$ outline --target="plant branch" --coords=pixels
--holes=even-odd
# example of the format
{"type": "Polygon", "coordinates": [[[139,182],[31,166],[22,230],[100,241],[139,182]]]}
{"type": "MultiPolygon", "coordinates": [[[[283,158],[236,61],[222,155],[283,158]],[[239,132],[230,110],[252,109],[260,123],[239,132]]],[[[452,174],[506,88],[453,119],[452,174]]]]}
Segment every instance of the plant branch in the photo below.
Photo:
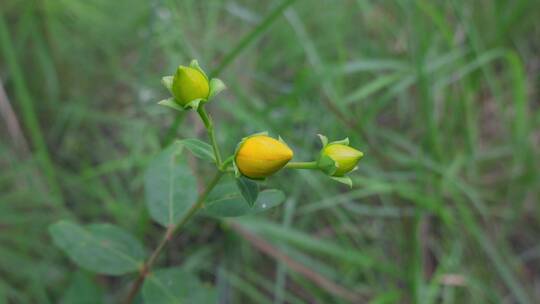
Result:
{"type": "Polygon", "coordinates": [[[231,155],[231,156],[224,160],[222,164],[221,165],[220,170],[222,171],[226,171],[228,170],[230,165],[234,160],[234,155],[231,155]]]}
{"type": "Polygon", "coordinates": [[[214,177],[209,183],[203,192],[199,196],[196,202],[178,223],[169,227],[164,234],[161,241],[141,268],[139,275],[133,284],[124,303],[129,304],[133,303],[135,298],[143,284],[146,278],[158,257],[168,243],[173,237],[192,217],[204,204],[205,199],[211,191],[217,184],[222,177],[224,173],[219,170],[214,177]]]}
{"type": "Polygon", "coordinates": [[[201,104],[198,108],[197,111],[201,118],[206,128],[211,141],[211,143],[216,160],[218,168],[221,168],[222,160],[218,144],[216,138],[212,119],[211,118],[206,111],[204,107],[205,106],[201,104]]]}
{"type": "MultiPolygon", "coordinates": [[[[230,50],[226,56],[222,60],[218,67],[211,71],[208,78],[213,78],[219,76],[224,69],[228,66],[249,46],[258,38],[276,21],[283,11],[293,4],[297,0],[283,0],[280,4],[275,7],[261,22],[240,40],[234,48],[230,50]]],[[[170,144],[179,125],[180,125],[182,117],[177,115],[173,123],[169,128],[166,139],[165,144],[166,145],[170,144]]]]}
{"type": "Polygon", "coordinates": [[[316,161],[313,161],[309,162],[290,162],[285,165],[286,168],[293,169],[306,169],[313,170],[318,169],[318,166],[316,161]]]}

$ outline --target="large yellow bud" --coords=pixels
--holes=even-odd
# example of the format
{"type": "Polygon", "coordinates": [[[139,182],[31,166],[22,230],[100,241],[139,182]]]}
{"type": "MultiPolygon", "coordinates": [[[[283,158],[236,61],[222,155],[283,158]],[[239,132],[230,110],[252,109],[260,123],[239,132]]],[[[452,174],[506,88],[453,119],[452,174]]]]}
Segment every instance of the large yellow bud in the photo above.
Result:
{"type": "Polygon", "coordinates": [[[174,76],[172,84],[172,93],[176,100],[181,106],[185,106],[192,101],[198,99],[206,99],[209,97],[210,91],[209,81],[203,73],[197,69],[192,67],[179,66],[174,76]]]}
{"type": "Polygon", "coordinates": [[[362,152],[343,144],[329,144],[323,148],[322,154],[329,157],[336,162],[337,168],[333,175],[339,177],[344,175],[351,171],[355,168],[359,161],[363,156],[362,152]]]}
{"type": "Polygon", "coordinates": [[[236,153],[235,160],[236,166],[242,174],[250,178],[257,179],[261,179],[269,176],[276,172],[286,165],[293,158],[293,151],[284,143],[266,135],[254,135],[245,139],[240,145],[236,153]]]}

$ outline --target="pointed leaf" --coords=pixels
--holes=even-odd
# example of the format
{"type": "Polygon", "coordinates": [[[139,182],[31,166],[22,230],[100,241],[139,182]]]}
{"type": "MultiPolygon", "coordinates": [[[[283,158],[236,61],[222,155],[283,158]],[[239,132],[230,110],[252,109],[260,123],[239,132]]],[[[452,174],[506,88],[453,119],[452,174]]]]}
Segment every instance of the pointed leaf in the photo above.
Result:
{"type": "Polygon", "coordinates": [[[101,288],[94,282],[90,276],[78,270],[72,278],[69,287],[65,291],[62,298],[61,304],[96,304],[103,303],[103,292],[101,288]]]}
{"type": "Polygon", "coordinates": [[[142,292],[143,298],[145,303],[160,304],[195,303],[204,303],[212,304],[217,303],[217,292],[212,286],[204,284],[193,274],[185,271],[180,268],[170,268],[155,271],[148,276],[144,284],[142,292]]]}
{"type": "Polygon", "coordinates": [[[342,177],[329,177],[332,179],[340,183],[341,183],[348,185],[351,189],[352,187],[352,181],[350,177],[346,176],[342,177]]]}
{"type": "Polygon", "coordinates": [[[158,104],[160,105],[168,107],[181,112],[185,111],[185,110],[182,106],[177,103],[173,97],[159,101],[158,104]]]}
{"type": "Polygon", "coordinates": [[[138,271],[144,262],[145,257],[145,253],[143,248],[139,241],[131,235],[120,228],[109,224],[94,224],[84,227],[72,222],[63,220],[56,223],[50,226],[49,231],[55,244],[65,252],[70,257],[73,262],[90,271],[104,274],[117,275],[138,271]]]}
{"type": "Polygon", "coordinates": [[[226,89],[226,84],[225,86],[224,82],[217,78],[214,78],[210,80],[209,85],[209,95],[208,99],[211,99],[222,91],[226,89]]]}
{"type": "Polygon", "coordinates": [[[279,205],[285,201],[285,195],[282,191],[275,189],[269,189],[260,191],[256,200],[252,207],[249,206],[240,192],[233,177],[226,178],[221,181],[211,192],[208,196],[204,208],[201,212],[204,214],[215,217],[235,217],[259,213],[279,205]]]}
{"type": "Polygon", "coordinates": [[[254,204],[257,199],[259,192],[259,188],[258,184],[254,181],[245,177],[242,176],[238,178],[237,177],[236,182],[239,190],[243,197],[250,207],[253,207],[254,204]]]}
{"type": "Polygon", "coordinates": [[[156,157],[150,164],[145,174],[145,190],[147,207],[153,219],[165,227],[176,224],[188,211],[195,202],[197,198],[197,188],[196,179],[193,175],[187,163],[185,155],[182,154],[183,146],[181,142],[176,142],[156,156],[156,157]]]}
{"type": "Polygon", "coordinates": [[[215,162],[215,158],[212,147],[210,144],[194,138],[187,138],[189,139],[184,139],[179,141],[179,143],[183,144],[185,148],[189,149],[191,153],[198,158],[208,160],[215,162]]]}

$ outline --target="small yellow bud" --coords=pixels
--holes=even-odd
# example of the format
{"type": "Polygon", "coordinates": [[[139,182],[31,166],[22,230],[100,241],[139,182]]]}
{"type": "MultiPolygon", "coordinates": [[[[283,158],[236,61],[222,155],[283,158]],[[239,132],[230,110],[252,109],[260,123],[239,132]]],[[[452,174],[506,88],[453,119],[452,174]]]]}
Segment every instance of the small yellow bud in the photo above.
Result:
{"type": "Polygon", "coordinates": [[[329,157],[334,160],[337,164],[337,169],[333,176],[342,176],[354,169],[359,161],[363,156],[362,152],[343,144],[336,144],[328,144],[323,150],[323,154],[329,157]]]}
{"type": "Polygon", "coordinates": [[[177,101],[180,105],[185,106],[190,102],[196,99],[207,99],[210,92],[209,82],[206,76],[200,71],[191,67],[180,66],[175,73],[172,84],[172,92],[177,101]]]}
{"type": "Polygon", "coordinates": [[[289,162],[293,156],[293,151],[284,143],[268,136],[264,135],[254,135],[244,140],[236,153],[235,160],[237,166],[240,172],[244,175],[251,178],[258,179],[264,178],[271,175],[279,170],[289,162]]]}

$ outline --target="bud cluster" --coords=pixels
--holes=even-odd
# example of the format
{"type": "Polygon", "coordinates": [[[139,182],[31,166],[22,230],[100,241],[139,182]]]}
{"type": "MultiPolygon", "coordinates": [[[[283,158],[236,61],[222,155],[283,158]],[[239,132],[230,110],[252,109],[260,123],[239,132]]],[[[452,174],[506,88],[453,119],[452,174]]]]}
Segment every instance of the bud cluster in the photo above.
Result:
{"type": "Polygon", "coordinates": [[[199,113],[208,130],[212,142],[212,146],[219,170],[226,170],[228,165],[232,162],[237,177],[243,176],[255,180],[260,180],[272,175],[283,168],[320,170],[336,181],[352,185],[352,180],[345,175],[356,169],[359,160],[364,156],[362,152],[351,147],[347,138],[343,140],[331,142],[323,135],[319,135],[322,142],[322,148],[317,159],[310,162],[290,162],[294,154],[292,150],[281,138],[275,140],[266,133],[259,133],[246,137],[238,144],[234,155],[229,158],[229,162],[221,163],[221,159],[210,117],[206,112],[203,105],[209,101],[217,94],[225,88],[224,82],[216,78],[210,79],[194,59],[189,66],[179,66],[173,76],[163,77],[162,82],[171,94],[171,98],[161,101],[160,104],[180,111],[194,109],[199,113]]]}
{"type": "Polygon", "coordinates": [[[225,84],[218,78],[209,79],[196,60],[192,60],[188,67],[180,65],[173,76],[166,76],[162,78],[162,84],[171,92],[172,97],[159,102],[159,104],[170,107],[177,110],[198,109],[199,105],[206,103],[220,92],[226,88],[225,84]]]}

